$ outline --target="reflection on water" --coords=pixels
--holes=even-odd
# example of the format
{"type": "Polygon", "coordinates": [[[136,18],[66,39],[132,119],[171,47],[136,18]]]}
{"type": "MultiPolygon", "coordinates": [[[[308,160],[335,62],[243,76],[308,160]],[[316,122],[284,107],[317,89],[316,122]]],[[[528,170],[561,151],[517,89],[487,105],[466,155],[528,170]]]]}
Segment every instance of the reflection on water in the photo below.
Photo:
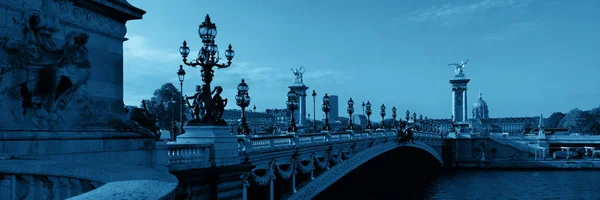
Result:
{"type": "Polygon", "coordinates": [[[430,184],[424,191],[424,195],[425,199],[600,199],[600,171],[519,171],[509,170],[505,171],[495,170],[458,170],[460,171],[448,172],[443,173],[430,184]]]}

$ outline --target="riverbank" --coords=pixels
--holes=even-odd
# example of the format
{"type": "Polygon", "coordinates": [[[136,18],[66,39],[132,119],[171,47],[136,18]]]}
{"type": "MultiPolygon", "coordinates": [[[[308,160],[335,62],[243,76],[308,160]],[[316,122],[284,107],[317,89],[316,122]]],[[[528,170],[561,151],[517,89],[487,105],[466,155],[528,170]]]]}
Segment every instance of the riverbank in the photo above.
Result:
{"type": "Polygon", "coordinates": [[[469,168],[492,169],[527,169],[538,170],[543,169],[566,170],[600,170],[600,159],[595,160],[534,160],[528,161],[524,160],[520,161],[511,160],[501,161],[494,161],[476,162],[478,163],[471,162],[453,163],[449,163],[447,167],[454,168],[469,168]]]}

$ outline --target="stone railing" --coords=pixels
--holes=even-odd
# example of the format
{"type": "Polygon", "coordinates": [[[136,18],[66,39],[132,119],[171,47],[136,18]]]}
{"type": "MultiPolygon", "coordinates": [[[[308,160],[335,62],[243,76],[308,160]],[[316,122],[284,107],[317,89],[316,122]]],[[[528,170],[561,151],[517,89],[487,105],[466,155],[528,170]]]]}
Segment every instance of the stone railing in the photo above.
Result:
{"type": "MultiPolygon", "coordinates": [[[[238,139],[238,149],[243,152],[266,151],[270,151],[278,149],[285,149],[306,146],[325,144],[366,140],[379,138],[394,137],[398,137],[398,133],[395,131],[379,131],[361,132],[327,132],[307,134],[288,134],[284,135],[262,136],[249,137],[241,136],[238,139]]],[[[443,136],[439,134],[417,132],[414,135],[415,140],[420,140],[427,144],[433,145],[434,143],[429,142],[439,142],[443,140],[443,136]]]]}
{"type": "Polygon", "coordinates": [[[177,178],[167,172],[146,167],[96,164],[91,164],[45,160],[21,160],[14,158],[0,161],[0,199],[103,199],[107,197],[115,199],[171,199],[178,184],[177,178]]]}
{"type": "Polygon", "coordinates": [[[170,171],[177,170],[183,170],[193,168],[201,168],[210,167],[210,150],[211,144],[185,144],[171,143],[173,144],[165,143],[157,143],[156,148],[156,155],[155,155],[157,167],[166,166],[170,171]]]}

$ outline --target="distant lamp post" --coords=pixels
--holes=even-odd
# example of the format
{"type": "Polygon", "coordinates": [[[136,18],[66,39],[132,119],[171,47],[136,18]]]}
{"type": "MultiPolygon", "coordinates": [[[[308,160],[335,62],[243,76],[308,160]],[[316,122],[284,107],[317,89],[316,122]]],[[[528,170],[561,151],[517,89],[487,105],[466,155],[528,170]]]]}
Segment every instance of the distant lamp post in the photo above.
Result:
{"type": "Polygon", "coordinates": [[[416,123],[417,121],[417,116],[416,112],[413,112],[413,116],[412,120],[413,118],[413,123],[416,123]]]}
{"type": "Polygon", "coordinates": [[[365,103],[363,100],[362,105],[362,114],[365,115],[365,103]]]}
{"type": "Polygon", "coordinates": [[[382,118],[381,127],[383,129],[385,129],[384,118],[385,120],[386,112],[386,107],[383,103],[382,106],[379,108],[381,109],[380,114],[382,118]]]}
{"type": "Polygon", "coordinates": [[[395,106],[393,106],[392,111],[392,116],[393,120],[392,123],[392,129],[395,129],[396,127],[395,121],[397,116],[397,110],[395,106]]]}
{"type": "MultiPolygon", "coordinates": [[[[179,51],[183,59],[183,63],[188,66],[192,67],[201,66],[201,74],[204,84],[201,91],[201,95],[208,97],[212,96],[211,91],[211,84],[214,74],[213,67],[222,68],[226,68],[231,65],[231,61],[235,54],[230,44],[225,52],[225,56],[227,60],[227,64],[219,64],[220,59],[219,54],[218,47],[215,43],[215,38],[217,34],[216,24],[211,22],[209,15],[206,15],[205,20],[199,27],[198,32],[204,46],[200,50],[197,57],[188,62],[187,58],[190,52],[190,48],[187,46],[187,42],[183,40],[183,46],[180,47],[179,51]]],[[[204,98],[202,103],[206,105],[204,109],[206,111],[201,118],[192,120],[188,125],[192,124],[197,125],[221,125],[225,126],[228,124],[222,118],[222,110],[226,106],[221,102],[213,102],[214,100],[210,98],[204,98]]]]}
{"type": "Polygon", "coordinates": [[[322,130],[325,131],[331,131],[331,128],[329,122],[329,112],[331,108],[330,103],[330,98],[327,93],[326,93],[324,97],[323,98],[322,110],[325,114],[325,122],[322,130]]]}
{"type": "Polygon", "coordinates": [[[372,129],[372,125],[371,122],[370,117],[372,113],[371,106],[371,104],[368,100],[366,104],[366,108],[367,122],[367,123],[365,127],[366,130],[370,130],[372,129]]]}
{"type": "Polygon", "coordinates": [[[410,112],[408,109],[406,112],[405,120],[406,118],[406,123],[408,123],[410,119],[410,112]]]}
{"type": "Polygon", "coordinates": [[[296,100],[297,94],[291,90],[287,93],[288,99],[286,103],[289,110],[290,110],[291,114],[291,120],[290,124],[287,129],[288,133],[294,132],[293,133],[297,132],[297,128],[298,129],[295,123],[294,110],[297,109],[296,100]]]}
{"type": "Polygon", "coordinates": [[[313,119],[314,117],[313,122],[313,131],[317,132],[316,131],[316,98],[317,94],[314,89],[312,93],[313,101],[313,119]]]}
{"type": "Polygon", "coordinates": [[[181,64],[177,73],[179,81],[180,81],[180,91],[181,95],[180,100],[180,129],[182,133],[183,131],[183,123],[184,125],[183,118],[183,100],[183,92],[182,87],[186,73],[181,64]]]}
{"type": "Polygon", "coordinates": [[[254,129],[254,131],[253,131],[255,135],[257,133],[256,129],[258,121],[258,118],[256,114],[256,105],[253,105],[253,110],[252,119],[254,122],[253,124],[252,122],[254,129]]]}
{"type": "Polygon", "coordinates": [[[235,97],[236,101],[236,104],[241,107],[241,122],[239,126],[237,131],[239,135],[249,135],[250,133],[250,129],[247,123],[245,112],[245,108],[249,106],[251,99],[249,95],[248,94],[249,86],[246,84],[244,79],[243,78],[241,82],[237,87],[238,93],[235,97]]]}
{"type": "Polygon", "coordinates": [[[428,132],[430,129],[430,125],[429,124],[428,117],[425,116],[424,119],[425,128],[428,132]]]}
{"type": "Polygon", "coordinates": [[[350,130],[354,130],[354,125],[353,121],[352,116],[354,112],[354,106],[353,108],[354,102],[351,97],[348,101],[348,106],[347,111],[349,115],[349,123],[347,129],[350,130]]]}

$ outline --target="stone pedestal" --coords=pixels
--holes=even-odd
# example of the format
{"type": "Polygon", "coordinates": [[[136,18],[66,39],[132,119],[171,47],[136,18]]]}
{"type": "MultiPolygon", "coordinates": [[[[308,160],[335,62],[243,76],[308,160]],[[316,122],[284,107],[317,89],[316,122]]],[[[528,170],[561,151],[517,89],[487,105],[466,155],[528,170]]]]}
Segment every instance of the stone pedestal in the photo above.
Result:
{"type": "Polygon", "coordinates": [[[463,77],[456,77],[450,80],[452,87],[452,115],[455,121],[460,123],[461,122],[467,122],[468,120],[467,112],[468,108],[467,101],[467,85],[470,80],[463,77]]]}
{"type": "Polygon", "coordinates": [[[186,133],[178,136],[175,143],[184,144],[212,144],[211,148],[210,159],[212,165],[217,167],[222,166],[236,165],[240,163],[238,156],[239,155],[238,142],[237,136],[230,133],[228,126],[185,126],[186,133]]]}
{"type": "Polygon", "coordinates": [[[297,97],[296,105],[298,105],[298,109],[294,112],[294,118],[296,119],[298,128],[303,127],[304,127],[306,123],[306,95],[307,97],[306,91],[309,87],[305,86],[302,82],[296,82],[290,86],[288,86],[291,90],[295,92],[298,98],[297,97]]]}

